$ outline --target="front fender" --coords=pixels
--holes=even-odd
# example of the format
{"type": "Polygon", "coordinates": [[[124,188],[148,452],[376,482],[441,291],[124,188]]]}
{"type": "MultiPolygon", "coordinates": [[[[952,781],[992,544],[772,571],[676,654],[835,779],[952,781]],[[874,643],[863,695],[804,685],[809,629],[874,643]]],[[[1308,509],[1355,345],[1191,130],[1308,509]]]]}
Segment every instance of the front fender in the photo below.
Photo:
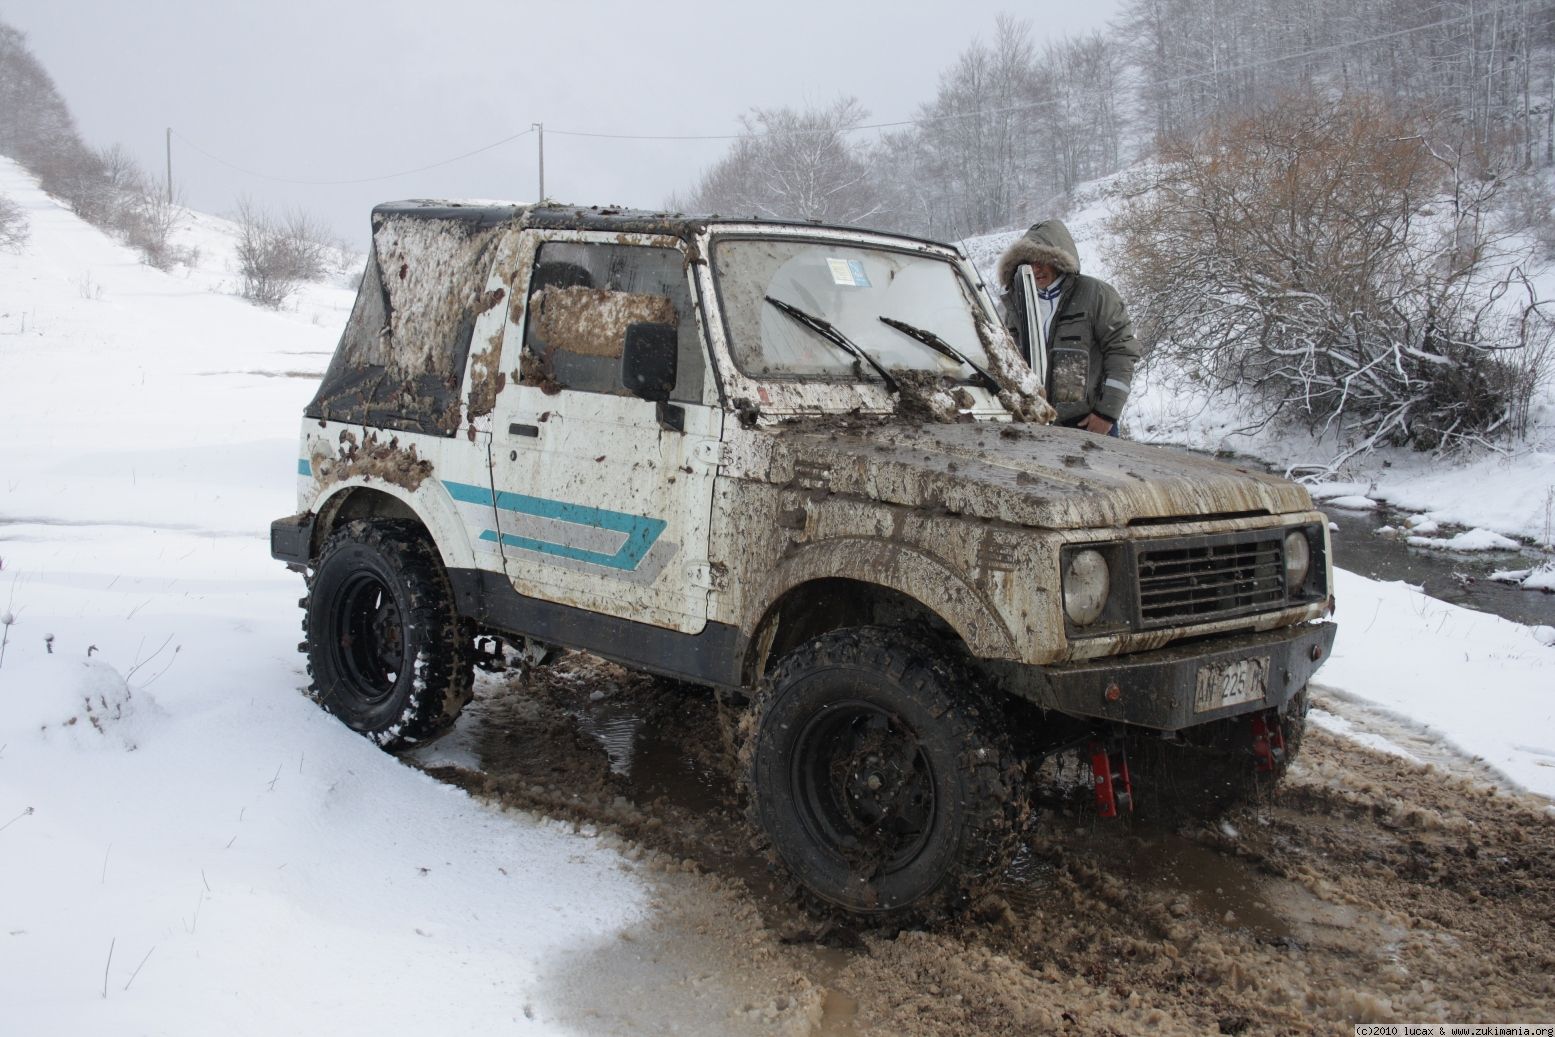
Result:
{"type": "Polygon", "coordinates": [[[769,608],[787,592],[804,583],[822,579],[839,578],[884,587],[912,598],[947,622],[974,655],[984,658],[1016,659],[1020,656],[1014,637],[990,601],[947,564],[921,548],[875,537],[840,537],[798,547],[781,560],[762,584],[760,593],[752,597],[742,625],[748,635],[752,634],[769,608]]]}

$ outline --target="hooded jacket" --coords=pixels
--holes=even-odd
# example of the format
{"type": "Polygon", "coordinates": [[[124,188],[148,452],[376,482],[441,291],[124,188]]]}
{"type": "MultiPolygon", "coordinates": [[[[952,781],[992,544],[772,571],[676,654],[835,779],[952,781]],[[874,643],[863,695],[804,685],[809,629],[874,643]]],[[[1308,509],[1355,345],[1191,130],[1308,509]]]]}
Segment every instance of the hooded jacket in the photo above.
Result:
{"type": "Polygon", "coordinates": [[[1128,314],[1119,293],[1109,283],[1080,273],[1078,253],[1070,233],[1060,220],[1049,220],[1035,224],[1000,257],[997,274],[1006,299],[1007,322],[1013,327],[1017,317],[1009,303],[1019,265],[1035,263],[1047,263],[1065,276],[1064,288],[1056,305],[1047,347],[1049,354],[1047,393],[1061,424],[1074,424],[1092,412],[1115,424],[1128,398],[1139,350],[1128,314]]]}

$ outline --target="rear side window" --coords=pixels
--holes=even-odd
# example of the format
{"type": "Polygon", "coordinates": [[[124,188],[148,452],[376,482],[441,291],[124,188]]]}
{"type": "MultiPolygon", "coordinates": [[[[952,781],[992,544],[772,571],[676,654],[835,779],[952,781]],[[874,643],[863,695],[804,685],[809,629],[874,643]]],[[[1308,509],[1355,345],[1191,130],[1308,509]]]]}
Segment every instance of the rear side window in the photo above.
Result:
{"type": "Polygon", "coordinates": [[[502,301],[483,294],[500,229],[458,220],[434,220],[402,217],[386,220],[375,229],[372,249],[354,309],[316,396],[304,413],[310,417],[427,434],[455,435],[462,419],[460,390],[475,319],[481,311],[502,301]]]}
{"type": "Polygon", "coordinates": [[[621,359],[626,329],[631,323],[665,323],[678,327],[678,376],[672,399],[685,402],[701,403],[705,365],[682,254],[675,249],[598,243],[546,242],[539,249],[529,283],[522,382],[548,387],[630,396],[621,379],[621,359]]]}

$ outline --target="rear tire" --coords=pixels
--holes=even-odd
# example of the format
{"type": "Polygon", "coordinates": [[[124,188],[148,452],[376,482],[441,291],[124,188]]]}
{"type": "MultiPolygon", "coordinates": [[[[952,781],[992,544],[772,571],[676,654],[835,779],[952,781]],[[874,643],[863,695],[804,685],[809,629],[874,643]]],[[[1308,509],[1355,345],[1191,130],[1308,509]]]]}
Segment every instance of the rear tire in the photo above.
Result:
{"type": "Polygon", "coordinates": [[[471,697],[473,684],[473,645],[457,616],[449,583],[438,555],[414,523],[386,520],[352,520],[330,534],[321,549],[309,582],[304,623],[312,694],[323,707],[384,748],[398,748],[419,742],[448,726],[471,697]]]}
{"type": "Polygon", "coordinates": [[[998,710],[977,690],[969,672],[922,643],[890,628],[859,628],[826,633],[788,653],[771,672],[754,702],[754,737],[746,749],[745,770],[753,817],[780,862],[820,905],[878,921],[955,909],[980,885],[1000,875],[1012,857],[1027,809],[1024,772],[1002,734],[998,710]]]}

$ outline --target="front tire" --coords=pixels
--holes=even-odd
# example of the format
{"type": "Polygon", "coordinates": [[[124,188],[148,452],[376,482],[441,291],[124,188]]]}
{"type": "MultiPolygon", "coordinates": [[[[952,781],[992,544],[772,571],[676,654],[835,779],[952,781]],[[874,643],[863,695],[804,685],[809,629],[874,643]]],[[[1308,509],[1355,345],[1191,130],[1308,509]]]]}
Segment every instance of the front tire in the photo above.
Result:
{"type": "Polygon", "coordinates": [[[976,690],[969,673],[926,645],[888,628],[859,628],[825,633],[782,658],[754,702],[755,730],[746,768],[753,818],[798,884],[824,905],[876,920],[909,914],[928,914],[960,906],[976,887],[998,876],[1011,859],[1027,808],[1024,773],[998,726],[999,711],[976,690]]]}
{"type": "Polygon", "coordinates": [[[310,580],[304,620],[312,695],[325,709],[384,748],[397,748],[419,742],[449,725],[472,695],[473,650],[458,618],[442,562],[417,526],[404,521],[352,520],[331,533],[323,545],[310,580]]]}

